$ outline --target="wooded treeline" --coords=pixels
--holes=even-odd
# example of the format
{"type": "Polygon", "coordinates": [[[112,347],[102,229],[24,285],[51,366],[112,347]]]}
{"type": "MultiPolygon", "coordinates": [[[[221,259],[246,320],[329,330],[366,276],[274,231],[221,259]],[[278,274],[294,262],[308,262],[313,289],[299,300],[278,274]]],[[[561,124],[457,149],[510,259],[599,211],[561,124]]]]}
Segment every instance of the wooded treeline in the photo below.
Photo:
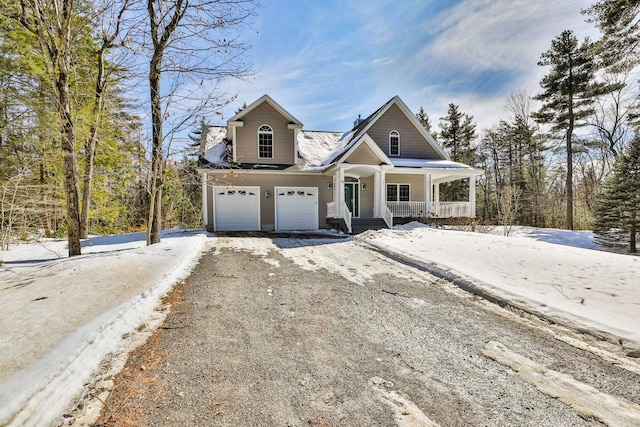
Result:
{"type": "Polygon", "coordinates": [[[99,234],[146,230],[148,244],[160,241],[160,227],[198,227],[201,221],[200,190],[194,155],[200,117],[212,115],[232,99],[217,92],[218,85],[224,78],[245,76],[249,71],[240,54],[248,47],[241,38],[243,27],[256,8],[254,0],[0,0],[0,248],[5,249],[12,240],[39,234],[69,237],[69,255],[80,254],[80,239],[91,233],[99,234]],[[193,140],[175,140],[191,129],[193,140]]]}
{"type": "MultiPolygon", "coordinates": [[[[640,136],[638,132],[639,102],[638,72],[640,61],[640,1],[602,0],[583,12],[586,18],[601,30],[602,38],[596,41],[578,40],[571,30],[565,30],[553,40],[548,51],[542,53],[539,64],[547,73],[540,83],[540,92],[535,95],[516,90],[505,101],[505,117],[491,128],[478,131],[472,117],[460,111],[460,106],[450,104],[447,115],[439,120],[439,132],[434,134],[453,160],[482,168],[486,172],[478,180],[477,205],[478,221],[493,224],[512,224],[573,229],[593,229],[609,244],[624,243],[635,253],[636,234],[640,229],[640,173],[637,159],[640,136]]],[[[467,190],[459,184],[451,183],[440,191],[450,200],[466,200],[467,190]]],[[[422,107],[416,116],[429,131],[434,129],[422,107]]]]}
{"type": "MultiPolygon", "coordinates": [[[[47,236],[68,236],[70,255],[80,254],[80,239],[86,235],[146,230],[149,245],[159,241],[161,228],[200,226],[200,185],[190,144],[197,140],[200,117],[211,117],[232,100],[216,91],[224,78],[245,76],[250,70],[242,60],[246,46],[242,36],[257,4],[252,0],[0,0],[0,248],[6,248],[10,241],[42,232],[47,236]],[[189,129],[194,141],[175,141],[189,129]]],[[[505,117],[489,129],[477,130],[473,118],[452,103],[434,135],[455,160],[485,169],[485,174],[478,180],[478,221],[576,229],[594,228],[603,236],[634,242],[638,225],[638,199],[640,174],[635,173],[638,139],[638,66],[640,62],[640,0],[601,0],[583,13],[602,32],[601,40],[578,40],[570,30],[562,31],[541,56],[539,64],[547,73],[540,83],[540,93],[513,92],[505,102],[505,117]]],[[[456,182],[441,189],[442,200],[463,200],[468,193],[468,184],[456,182]]],[[[416,116],[428,130],[435,131],[422,107],[416,116]]]]}

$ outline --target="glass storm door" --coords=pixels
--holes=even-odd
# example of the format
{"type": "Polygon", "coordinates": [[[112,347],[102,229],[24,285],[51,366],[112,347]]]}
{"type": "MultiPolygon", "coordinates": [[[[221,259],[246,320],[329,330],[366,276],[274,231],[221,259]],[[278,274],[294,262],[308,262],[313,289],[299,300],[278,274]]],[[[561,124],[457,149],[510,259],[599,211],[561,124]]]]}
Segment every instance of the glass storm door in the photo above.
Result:
{"type": "Polygon", "coordinates": [[[344,183],[345,198],[345,202],[347,206],[351,212],[353,217],[359,217],[359,185],[356,181],[356,183],[344,183]]]}

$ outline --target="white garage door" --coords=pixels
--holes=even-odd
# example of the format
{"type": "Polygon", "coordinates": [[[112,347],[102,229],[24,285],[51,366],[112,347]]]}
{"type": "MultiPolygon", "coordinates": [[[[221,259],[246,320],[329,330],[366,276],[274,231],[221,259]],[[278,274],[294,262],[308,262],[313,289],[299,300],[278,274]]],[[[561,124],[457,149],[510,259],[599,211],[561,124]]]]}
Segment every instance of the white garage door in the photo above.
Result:
{"type": "Polygon", "coordinates": [[[317,187],[275,187],[276,230],[306,230],[318,228],[318,191],[317,187]]]}
{"type": "Polygon", "coordinates": [[[237,187],[215,187],[214,206],[214,229],[217,231],[249,231],[260,230],[260,187],[237,187]]]}

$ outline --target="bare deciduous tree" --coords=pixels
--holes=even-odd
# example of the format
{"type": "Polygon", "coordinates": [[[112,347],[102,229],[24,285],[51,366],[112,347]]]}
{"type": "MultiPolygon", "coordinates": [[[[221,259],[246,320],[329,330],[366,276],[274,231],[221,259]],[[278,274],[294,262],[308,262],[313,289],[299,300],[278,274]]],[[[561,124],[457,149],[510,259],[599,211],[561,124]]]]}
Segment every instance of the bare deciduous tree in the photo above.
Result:
{"type": "Polygon", "coordinates": [[[253,14],[256,6],[254,0],[147,0],[147,11],[149,22],[148,35],[152,43],[149,59],[149,80],[152,132],[151,150],[150,205],[148,220],[147,245],[160,242],[162,192],[165,163],[170,145],[175,133],[193,124],[192,120],[205,110],[218,108],[229,100],[223,100],[224,94],[216,93],[217,83],[226,78],[246,76],[249,69],[242,59],[242,53],[248,48],[238,31],[253,14]],[[169,88],[162,90],[163,77],[172,82],[169,88]],[[176,119],[170,121],[170,130],[164,130],[163,126],[169,117],[176,119]]]}
{"type": "Polygon", "coordinates": [[[72,25],[74,14],[74,0],[20,0],[20,21],[24,27],[37,36],[42,52],[45,57],[48,74],[56,95],[56,106],[61,125],[61,151],[63,167],[64,185],[67,210],[67,224],[69,256],[81,255],[80,234],[80,222],[78,169],[76,155],[76,129],[71,104],[71,91],[70,82],[72,70],[71,52],[73,43],[72,32],[72,25]]]}

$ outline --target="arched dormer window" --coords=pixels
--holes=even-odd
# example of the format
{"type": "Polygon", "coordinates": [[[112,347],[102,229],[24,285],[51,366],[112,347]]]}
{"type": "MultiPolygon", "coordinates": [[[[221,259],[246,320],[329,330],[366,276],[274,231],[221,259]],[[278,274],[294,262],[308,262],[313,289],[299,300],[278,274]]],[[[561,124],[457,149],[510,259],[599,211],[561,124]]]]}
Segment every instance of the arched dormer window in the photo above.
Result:
{"type": "Polygon", "coordinates": [[[258,158],[273,158],[273,130],[271,126],[264,124],[259,127],[258,132],[258,158]]]}
{"type": "Polygon", "coordinates": [[[392,156],[399,156],[400,154],[400,136],[398,131],[396,130],[392,130],[389,134],[389,155],[392,156]]]}

